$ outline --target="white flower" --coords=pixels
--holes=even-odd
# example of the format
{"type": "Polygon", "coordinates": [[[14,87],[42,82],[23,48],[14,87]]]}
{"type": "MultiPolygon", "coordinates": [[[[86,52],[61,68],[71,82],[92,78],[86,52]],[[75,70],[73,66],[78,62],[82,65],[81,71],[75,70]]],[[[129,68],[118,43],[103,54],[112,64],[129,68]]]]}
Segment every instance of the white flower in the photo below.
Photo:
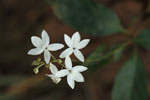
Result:
{"type": "Polygon", "coordinates": [[[65,50],[60,54],[60,58],[64,58],[71,55],[73,52],[74,54],[80,61],[84,62],[84,57],[82,53],[81,54],[80,49],[85,48],[83,47],[87,46],[88,42],[89,44],[90,39],[85,39],[81,41],[79,40],[81,40],[80,35],[78,32],[75,32],[72,37],[71,39],[68,35],[65,34],[64,37],[65,42],[69,48],[68,48],[65,50]]]}
{"type": "Polygon", "coordinates": [[[46,76],[50,77],[53,81],[54,83],[58,84],[61,80],[61,78],[60,77],[56,77],[56,74],[58,71],[57,67],[51,63],[50,64],[50,70],[52,74],[47,74],[46,76]]]}
{"type": "Polygon", "coordinates": [[[50,41],[49,37],[46,31],[44,30],[43,29],[42,34],[41,38],[40,38],[36,36],[32,36],[31,39],[32,44],[37,48],[32,49],[27,53],[30,55],[38,55],[42,53],[43,51],[44,53],[44,59],[47,65],[49,63],[51,56],[50,52],[48,51],[55,51],[60,49],[64,47],[64,45],[63,44],[55,43],[49,45],[50,41]]]}
{"type": "Polygon", "coordinates": [[[56,73],[56,76],[59,77],[63,77],[67,75],[67,82],[72,89],[74,89],[75,85],[75,81],[78,82],[84,82],[84,78],[82,74],[80,72],[86,71],[88,69],[85,67],[80,65],[72,67],[72,62],[69,56],[67,56],[65,60],[65,65],[66,69],[63,69],[56,73]]]}

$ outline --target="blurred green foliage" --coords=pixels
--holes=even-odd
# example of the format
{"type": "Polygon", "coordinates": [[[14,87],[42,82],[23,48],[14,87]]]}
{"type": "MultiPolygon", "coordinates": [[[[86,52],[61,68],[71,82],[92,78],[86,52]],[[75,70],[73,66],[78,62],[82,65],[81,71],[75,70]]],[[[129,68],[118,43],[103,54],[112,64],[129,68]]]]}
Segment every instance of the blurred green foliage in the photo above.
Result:
{"type": "Polygon", "coordinates": [[[129,59],[121,69],[116,78],[113,90],[112,99],[113,100],[147,100],[148,98],[147,81],[147,76],[146,71],[144,67],[144,65],[141,59],[138,55],[135,55],[129,59]]]}
{"type": "Polygon", "coordinates": [[[111,48],[113,52],[113,58],[114,62],[118,62],[121,58],[123,56],[123,52],[126,46],[126,44],[114,44],[114,46],[113,44],[111,48]]]}
{"type": "Polygon", "coordinates": [[[109,63],[110,59],[109,55],[108,58],[106,55],[105,57],[106,46],[103,44],[99,46],[87,57],[85,62],[84,65],[88,67],[89,70],[93,70],[93,71],[109,63]]]}
{"type": "Polygon", "coordinates": [[[150,50],[150,29],[146,29],[142,31],[136,36],[136,39],[135,37],[134,42],[138,43],[139,45],[148,50],[150,50]]]}
{"type": "Polygon", "coordinates": [[[110,50],[107,50],[106,45],[102,44],[96,48],[86,59],[85,63],[83,63],[84,65],[88,67],[88,69],[92,71],[93,69],[93,71],[97,70],[97,69],[102,67],[108,64],[112,61],[116,62],[120,60],[123,54],[123,52],[126,46],[126,44],[115,44],[111,46],[110,50]]]}
{"type": "Polygon", "coordinates": [[[106,7],[101,4],[99,4],[95,3],[90,0],[49,0],[49,1],[53,8],[53,10],[57,17],[66,24],[76,29],[81,32],[88,34],[90,34],[94,36],[104,36],[118,33],[119,32],[123,32],[124,30],[120,23],[118,18],[114,12],[110,9],[106,7]]]}

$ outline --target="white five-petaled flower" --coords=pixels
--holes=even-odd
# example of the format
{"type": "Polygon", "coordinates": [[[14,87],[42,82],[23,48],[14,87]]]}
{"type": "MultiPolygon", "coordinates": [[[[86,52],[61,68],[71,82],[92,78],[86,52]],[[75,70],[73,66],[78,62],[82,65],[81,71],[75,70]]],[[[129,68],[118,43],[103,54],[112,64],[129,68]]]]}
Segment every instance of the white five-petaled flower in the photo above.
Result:
{"type": "Polygon", "coordinates": [[[57,74],[58,70],[56,66],[54,64],[50,63],[50,70],[52,74],[46,74],[46,76],[50,77],[53,81],[54,83],[58,84],[61,80],[61,78],[60,77],[56,77],[56,72],[57,74]]]}
{"type": "Polygon", "coordinates": [[[80,65],[72,67],[72,62],[69,56],[67,56],[65,60],[65,65],[66,69],[63,69],[59,71],[55,74],[57,78],[58,77],[62,77],[67,76],[67,82],[72,89],[74,89],[75,85],[75,81],[78,82],[84,82],[84,78],[82,74],[80,72],[86,71],[88,69],[85,67],[80,65]]]}
{"type": "Polygon", "coordinates": [[[68,48],[65,50],[60,54],[60,58],[64,58],[71,55],[73,52],[74,54],[80,61],[84,62],[84,57],[80,50],[81,49],[85,47],[86,45],[87,47],[88,42],[89,44],[90,39],[85,39],[81,41],[80,42],[81,39],[80,34],[77,32],[75,32],[72,37],[71,39],[68,35],[65,34],[64,37],[65,42],[69,48],[68,48]]]}
{"type": "Polygon", "coordinates": [[[30,55],[38,55],[42,53],[43,51],[44,53],[44,59],[47,65],[49,62],[51,57],[51,53],[48,51],[56,51],[64,47],[64,45],[62,44],[57,43],[49,44],[50,43],[50,39],[46,31],[44,29],[42,32],[41,38],[40,38],[36,36],[32,36],[31,39],[32,44],[37,48],[32,49],[27,53],[30,55]]]}

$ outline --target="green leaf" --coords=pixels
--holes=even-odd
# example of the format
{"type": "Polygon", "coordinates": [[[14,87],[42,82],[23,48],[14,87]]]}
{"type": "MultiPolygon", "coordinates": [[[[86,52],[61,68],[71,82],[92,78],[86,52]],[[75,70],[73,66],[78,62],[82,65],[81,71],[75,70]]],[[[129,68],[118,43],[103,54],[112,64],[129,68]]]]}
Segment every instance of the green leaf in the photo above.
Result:
{"type": "Polygon", "coordinates": [[[120,60],[121,59],[124,48],[122,47],[121,47],[115,51],[114,56],[114,61],[116,62],[120,60]]]}
{"type": "Polygon", "coordinates": [[[150,29],[146,29],[142,31],[136,36],[136,37],[134,41],[135,42],[137,43],[144,48],[148,50],[150,50],[150,29]]]}
{"type": "Polygon", "coordinates": [[[106,46],[105,45],[101,45],[95,49],[88,57],[85,62],[84,65],[88,67],[89,70],[95,70],[109,63],[111,57],[107,56],[104,55],[104,51],[106,50],[106,46]]]}
{"type": "Polygon", "coordinates": [[[112,44],[111,50],[113,53],[113,58],[114,62],[118,62],[121,58],[123,54],[123,52],[126,46],[125,44],[114,44],[113,46],[112,44]]]}
{"type": "Polygon", "coordinates": [[[119,32],[123,32],[124,30],[124,29],[120,24],[119,20],[115,13],[110,9],[106,7],[101,4],[99,4],[95,3],[90,0],[50,0],[48,1],[52,1],[51,4],[54,12],[58,18],[66,24],[76,29],[81,32],[95,36],[104,36],[118,33],[119,32]]]}
{"type": "Polygon", "coordinates": [[[115,83],[113,90],[112,96],[112,100],[147,100],[148,98],[147,81],[147,76],[146,71],[144,67],[144,65],[141,59],[136,55],[135,54],[132,58],[127,61],[118,74],[116,78],[115,83]]]}

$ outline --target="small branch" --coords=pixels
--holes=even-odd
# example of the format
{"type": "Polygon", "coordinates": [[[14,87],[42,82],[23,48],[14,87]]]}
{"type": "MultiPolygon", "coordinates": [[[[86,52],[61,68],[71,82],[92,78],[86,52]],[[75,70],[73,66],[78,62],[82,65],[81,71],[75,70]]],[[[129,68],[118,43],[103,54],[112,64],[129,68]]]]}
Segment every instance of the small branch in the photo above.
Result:
{"type": "Polygon", "coordinates": [[[65,68],[65,66],[62,61],[61,59],[56,59],[54,55],[51,54],[53,61],[51,62],[56,62],[58,64],[62,66],[62,68],[65,68]]]}

